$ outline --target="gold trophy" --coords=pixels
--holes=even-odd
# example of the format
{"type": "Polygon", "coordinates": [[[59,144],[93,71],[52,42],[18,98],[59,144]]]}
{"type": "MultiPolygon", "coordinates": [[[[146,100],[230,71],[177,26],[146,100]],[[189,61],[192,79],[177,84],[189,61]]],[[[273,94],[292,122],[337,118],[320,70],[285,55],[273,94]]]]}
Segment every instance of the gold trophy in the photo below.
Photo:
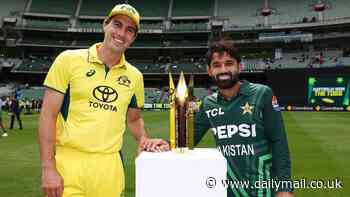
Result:
{"type": "MultiPolygon", "coordinates": [[[[183,72],[182,71],[176,89],[175,89],[171,73],[169,73],[169,98],[170,112],[169,116],[170,120],[169,119],[170,135],[170,146],[172,151],[183,153],[190,149],[193,149],[194,136],[193,125],[193,113],[192,100],[190,100],[194,97],[190,95],[192,95],[192,91],[189,92],[188,90],[183,72]]],[[[191,76],[191,80],[190,84],[193,86],[193,79],[191,76]]]]}

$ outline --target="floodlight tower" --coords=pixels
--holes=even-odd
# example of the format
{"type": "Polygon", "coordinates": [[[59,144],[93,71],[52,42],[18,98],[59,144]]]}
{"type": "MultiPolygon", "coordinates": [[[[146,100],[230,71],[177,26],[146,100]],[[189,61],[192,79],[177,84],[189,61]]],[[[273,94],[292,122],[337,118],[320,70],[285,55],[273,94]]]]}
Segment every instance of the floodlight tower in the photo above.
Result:
{"type": "Polygon", "coordinates": [[[318,21],[323,21],[324,19],[324,14],[326,10],[331,9],[331,3],[327,1],[323,0],[318,0],[318,1],[312,4],[311,6],[312,10],[316,12],[318,15],[318,21]]]}
{"type": "Polygon", "coordinates": [[[258,9],[257,8],[256,15],[257,16],[262,16],[264,20],[264,26],[269,26],[270,24],[270,16],[273,15],[278,15],[277,10],[273,8],[270,7],[269,2],[268,0],[264,0],[263,7],[258,9]]]}

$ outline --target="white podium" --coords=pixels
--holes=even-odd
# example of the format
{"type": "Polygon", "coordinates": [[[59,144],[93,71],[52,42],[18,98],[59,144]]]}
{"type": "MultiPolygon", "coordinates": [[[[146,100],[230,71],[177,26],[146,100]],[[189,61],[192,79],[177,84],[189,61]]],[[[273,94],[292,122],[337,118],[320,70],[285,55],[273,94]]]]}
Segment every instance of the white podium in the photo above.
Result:
{"type": "Polygon", "coordinates": [[[137,157],[135,162],[136,174],[136,197],[192,197],[196,196],[205,197],[227,197],[226,188],[223,186],[221,181],[226,179],[226,175],[227,165],[226,160],[217,149],[203,148],[198,148],[184,153],[168,152],[157,153],[143,152],[137,157]]]}

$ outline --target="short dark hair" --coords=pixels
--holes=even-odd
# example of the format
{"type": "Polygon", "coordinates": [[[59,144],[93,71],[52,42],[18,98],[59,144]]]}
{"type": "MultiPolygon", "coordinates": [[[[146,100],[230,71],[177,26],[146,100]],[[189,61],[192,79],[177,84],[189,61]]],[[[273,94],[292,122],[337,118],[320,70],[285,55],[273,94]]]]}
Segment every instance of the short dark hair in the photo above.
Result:
{"type": "Polygon", "coordinates": [[[241,57],[240,57],[238,49],[235,46],[233,40],[222,39],[220,40],[211,42],[209,45],[209,48],[206,55],[207,63],[209,67],[211,62],[213,54],[216,53],[222,54],[225,52],[226,52],[239,63],[241,62],[241,57]]]}

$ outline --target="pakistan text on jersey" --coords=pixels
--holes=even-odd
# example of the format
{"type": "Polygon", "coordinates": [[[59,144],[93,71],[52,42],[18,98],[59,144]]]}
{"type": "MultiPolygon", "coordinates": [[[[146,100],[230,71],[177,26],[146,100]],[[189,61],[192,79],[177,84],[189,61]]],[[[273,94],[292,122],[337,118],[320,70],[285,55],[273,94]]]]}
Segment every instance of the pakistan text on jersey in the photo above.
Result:
{"type": "Polygon", "coordinates": [[[233,144],[229,145],[225,145],[219,146],[217,147],[219,151],[223,154],[223,156],[227,157],[238,156],[248,156],[253,155],[255,154],[254,145],[252,144],[233,144]]]}
{"type": "Polygon", "coordinates": [[[106,110],[106,111],[117,112],[117,107],[113,105],[99,102],[89,101],[89,107],[93,107],[94,108],[106,110]]]}
{"type": "Polygon", "coordinates": [[[231,124],[233,125],[225,125],[219,126],[215,128],[212,128],[214,135],[216,135],[218,139],[224,139],[231,138],[235,135],[237,134],[242,137],[256,137],[256,124],[251,124],[253,125],[245,124],[235,125],[231,124]]]}

